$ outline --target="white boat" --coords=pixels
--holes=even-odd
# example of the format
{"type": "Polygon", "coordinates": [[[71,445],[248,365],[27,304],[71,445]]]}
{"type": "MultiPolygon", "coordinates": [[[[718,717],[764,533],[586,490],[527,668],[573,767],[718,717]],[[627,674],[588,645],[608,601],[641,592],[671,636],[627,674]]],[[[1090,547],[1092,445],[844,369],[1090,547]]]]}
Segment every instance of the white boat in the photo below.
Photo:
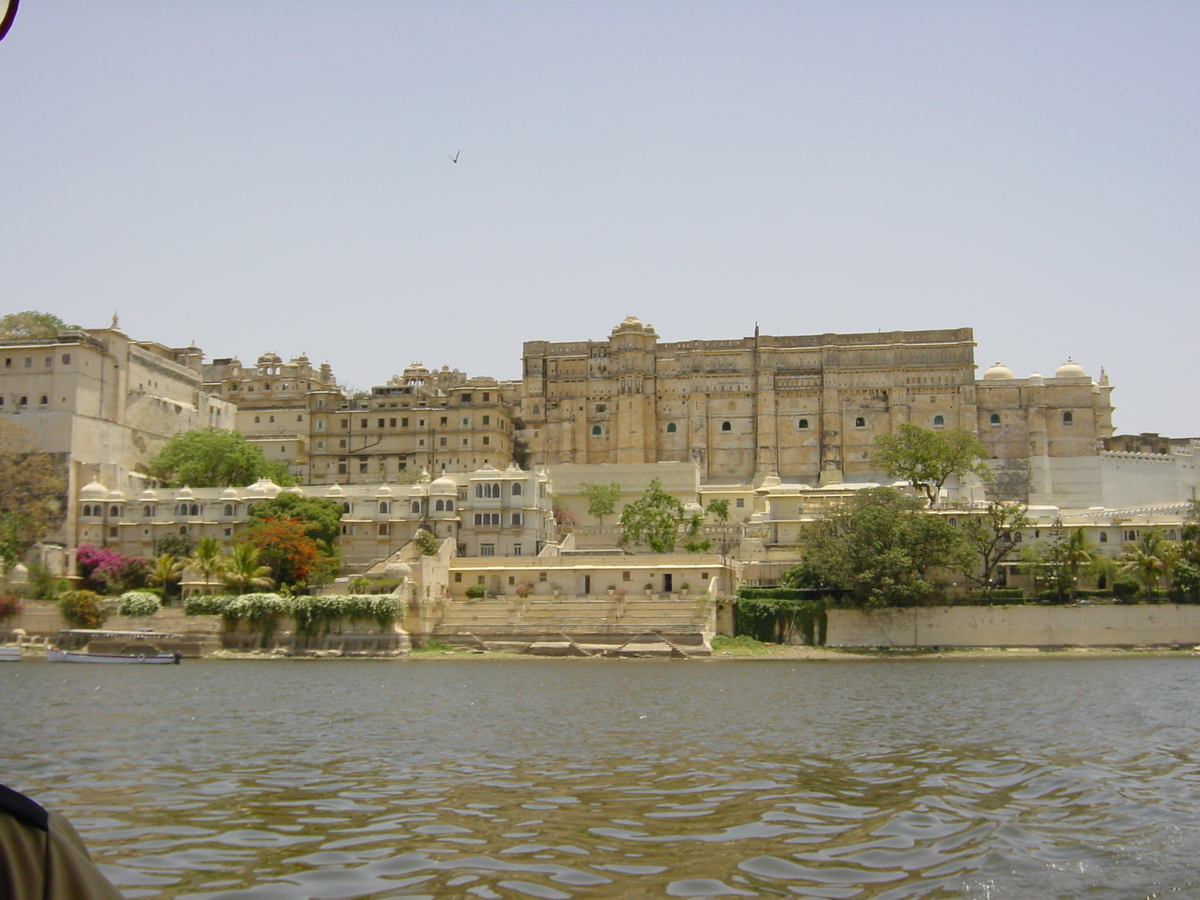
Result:
{"type": "Polygon", "coordinates": [[[0,662],[19,662],[21,659],[21,648],[18,646],[0,646],[0,662]]]}
{"type": "Polygon", "coordinates": [[[47,661],[54,662],[115,664],[178,664],[183,656],[178,652],[163,652],[153,648],[147,648],[148,652],[124,653],[92,653],[81,651],[72,651],[49,647],[47,651],[47,661]]]}

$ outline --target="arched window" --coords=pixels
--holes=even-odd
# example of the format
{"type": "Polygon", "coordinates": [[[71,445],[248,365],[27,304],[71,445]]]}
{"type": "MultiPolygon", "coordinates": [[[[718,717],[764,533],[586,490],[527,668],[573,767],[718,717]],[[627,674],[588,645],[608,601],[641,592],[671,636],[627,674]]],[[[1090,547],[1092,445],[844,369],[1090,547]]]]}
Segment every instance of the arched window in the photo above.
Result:
{"type": "Polygon", "coordinates": [[[188,531],[187,526],[181,526],[178,532],[182,535],[187,535],[188,531]]]}
{"type": "Polygon", "coordinates": [[[19,400],[19,406],[23,407],[28,405],[28,400],[26,396],[21,396],[19,400]]]}
{"type": "Polygon", "coordinates": [[[945,423],[944,416],[940,415],[936,415],[933,420],[933,424],[935,428],[939,428],[943,427],[945,423]]]}
{"type": "Polygon", "coordinates": [[[1175,529],[1170,529],[1167,533],[1167,539],[1173,541],[1177,540],[1177,535],[1175,529]]]}
{"type": "Polygon", "coordinates": [[[81,509],[81,516],[88,517],[92,515],[91,510],[90,504],[84,504],[81,509]]]}
{"type": "Polygon", "coordinates": [[[48,396],[42,395],[39,401],[40,405],[44,406],[48,404],[48,396]]]}
{"type": "Polygon", "coordinates": [[[804,430],[809,428],[809,422],[807,418],[803,418],[798,420],[797,426],[799,430],[804,430]]]}
{"type": "Polygon", "coordinates": [[[224,516],[228,517],[232,517],[234,514],[234,508],[233,504],[225,504],[223,510],[224,516]]]}
{"type": "Polygon", "coordinates": [[[153,516],[153,509],[150,505],[146,505],[143,509],[143,517],[149,518],[153,516]]]}
{"type": "Polygon", "coordinates": [[[388,514],[390,511],[390,504],[386,501],[380,501],[379,506],[379,513],[384,514],[388,514]]]}
{"type": "Polygon", "coordinates": [[[484,495],[483,492],[484,485],[476,483],[475,488],[475,495],[477,499],[483,498],[484,495]]]}
{"type": "Polygon", "coordinates": [[[454,500],[446,500],[446,511],[454,511],[454,500]]]}
{"type": "Polygon", "coordinates": [[[1107,543],[1108,539],[1107,532],[1099,532],[1099,543],[1107,543]]]}
{"type": "Polygon", "coordinates": [[[602,435],[602,427],[599,425],[594,425],[591,431],[592,435],[597,436],[602,435]]]}
{"type": "Polygon", "coordinates": [[[411,512],[415,514],[419,514],[421,510],[421,506],[420,501],[413,501],[411,505],[411,512]]]}
{"type": "Polygon", "coordinates": [[[723,421],[720,429],[724,432],[731,431],[731,421],[723,421]]]}
{"type": "Polygon", "coordinates": [[[1062,421],[1063,425],[1073,425],[1073,413],[1070,411],[1065,411],[1062,415],[1062,421]]]}
{"type": "Polygon", "coordinates": [[[200,516],[200,506],[197,504],[192,504],[190,508],[190,515],[195,516],[200,516]]]}
{"type": "Polygon", "coordinates": [[[342,502],[342,510],[344,514],[349,514],[352,510],[351,504],[348,502],[342,502]]]}
{"type": "Polygon", "coordinates": [[[110,517],[120,517],[121,513],[120,508],[114,505],[110,507],[109,513],[110,517]]]}
{"type": "Polygon", "coordinates": [[[666,426],[666,433],[671,434],[676,433],[677,429],[676,423],[672,422],[668,422],[666,426]]]}
{"type": "Polygon", "coordinates": [[[999,414],[993,413],[990,417],[990,424],[1000,424],[1001,420],[999,414]]]}
{"type": "Polygon", "coordinates": [[[513,483],[512,485],[511,492],[512,496],[518,496],[522,495],[522,485],[519,483],[513,483]]]}
{"type": "Polygon", "coordinates": [[[866,426],[865,417],[856,417],[854,424],[856,428],[862,428],[866,426]]]}
{"type": "Polygon", "coordinates": [[[445,501],[441,499],[437,499],[435,503],[435,511],[444,511],[445,507],[444,505],[445,501]]]}
{"type": "Polygon", "coordinates": [[[501,498],[501,487],[499,483],[494,483],[492,486],[492,490],[491,497],[496,498],[501,498]]]}

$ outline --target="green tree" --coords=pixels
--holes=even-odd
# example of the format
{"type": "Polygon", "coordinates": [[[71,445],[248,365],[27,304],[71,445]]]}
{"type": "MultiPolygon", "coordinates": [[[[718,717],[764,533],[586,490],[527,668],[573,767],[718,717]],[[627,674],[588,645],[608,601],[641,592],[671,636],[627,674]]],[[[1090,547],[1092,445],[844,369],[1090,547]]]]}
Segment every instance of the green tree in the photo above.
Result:
{"type": "Polygon", "coordinates": [[[221,573],[221,578],[226,586],[240,594],[272,588],[271,568],[260,563],[258,547],[247,543],[234,545],[221,573]]]}
{"type": "Polygon", "coordinates": [[[728,522],[729,518],[729,500],[725,498],[719,498],[709,501],[708,511],[716,517],[719,523],[724,524],[728,522]]]}
{"type": "Polygon", "coordinates": [[[961,529],[965,539],[974,556],[974,564],[964,569],[964,573],[968,580],[987,591],[994,588],[997,567],[1016,549],[1021,540],[1021,530],[1030,524],[1024,505],[993,500],[978,514],[973,513],[963,519],[961,529]]]}
{"type": "Polygon", "coordinates": [[[654,553],[669,553],[674,550],[678,536],[679,525],[683,515],[683,507],[680,501],[662,488],[660,480],[654,477],[640,498],[627,504],[621,514],[620,522],[622,541],[635,544],[645,543],[654,553]]]}
{"type": "Polygon", "coordinates": [[[1176,548],[1171,569],[1172,587],[1179,599],[1191,602],[1200,601],[1200,501],[1193,499],[1189,503],[1182,525],[1179,542],[1176,548]]]}
{"type": "Polygon", "coordinates": [[[834,587],[849,591],[848,605],[868,609],[919,605],[936,592],[927,575],[933,567],[962,568],[970,552],[960,531],[941,517],[922,512],[919,500],[892,488],[875,488],[859,491],[847,505],[821,518],[808,529],[808,545],[801,571],[796,572],[796,584],[802,575],[806,586],[834,587]]]}
{"type": "Polygon", "coordinates": [[[167,553],[163,553],[156,558],[148,578],[150,583],[161,588],[164,597],[177,593],[177,585],[182,578],[185,562],[167,553]]]}
{"type": "Polygon", "coordinates": [[[325,556],[336,555],[341,529],[342,506],[335,501],[323,498],[307,497],[283,491],[274,498],[254,502],[248,525],[271,520],[293,520],[301,523],[307,536],[316,542],[325,556]]]}
{"type": "Polygon", "coordinates": [[[66,324],[62,319],[50,313],[35,311],[24,311],[0,316],[0,339],[27,338],[45,338],[54,337],[65,331],[79,330],[79,326],[66,324]]]}
{"type": "Polygon", "coordinates": [[[877,449],[872,460],[892,477],[902,479],[922,489],[931,505],[937,500],[941,489],[951,477],[974,473],[986,480],[991,473],[985,461],[988,451],[974,434],[962,429],[952,429],[944,432],[934,431],[909,423],[901,424],[895,434],[881,434],[876,439],[877,449]]]}
{"type": "Polygon", "coordinates": [[[19,562],[24,553],[58,524],[63,516],[66,480],[51,454],[41,451],[32,432],[0,416],[0,574],[19,562]]]}
{"type": "Polygon", "coordinates": [[[1095,545],[1088,541],[1083,527],[1071,529],[1064,528],[1060,520],[1056,520],[1050,532],[1050,542],[1044,546],[1027,548],[1021,556],[1041,567],[1054,599],[1058,602],[1069,602],[1074,600],[1079,579],[1101,563],[1095,545]]]}
{"type": "Polygon", "coordinates": [[[292,485],[295,481],[282,464],[268,462],[259,447],[249,442],[238,432],[211,427],[175,434],[146,466],[147,473],[171,486],[209,487],[246,486],[262,478],[269,478],[279,485],[292,485]]]}
{"type": "Polygon", "coordinates": [[[1142,529],[1137,540],[1126,544],[1125,552],[1121,556],[1120,573],[1134,575],[1142,587],[1145,598],[1151,600],[1155,599],[1160,579],[1170,571],[1173,560],[1173,549],[1160,528],[1154,526],[1142,529]]]}
{"type": "Polygon", "coordinates": [[[435,535],[427,529],[421,528],[416,533],[413,538],[413,542],[421,555],[429,556],[433,556],[437,554],[440,547],[440,543],[435,535]]]}
{"type": "Polygon", "coordinates": [[[226,561],[223,556],[220,542],[215,537],[205,537],[200,540],[192,554],[186,561],[186,567],[204,580],[204,593],[208,593],[209,586],[214,579],[219,579],[225,567],[226,561]]]}
{"type": "Polygon", "coordinates": [[[619,500],[621,493],[620,485],[616,483],[602,484],[581,483],[581,489],[588,501],[588,514],[598,519],[601,525],[605,516],[614,514],[615,504],[619,500]]]}

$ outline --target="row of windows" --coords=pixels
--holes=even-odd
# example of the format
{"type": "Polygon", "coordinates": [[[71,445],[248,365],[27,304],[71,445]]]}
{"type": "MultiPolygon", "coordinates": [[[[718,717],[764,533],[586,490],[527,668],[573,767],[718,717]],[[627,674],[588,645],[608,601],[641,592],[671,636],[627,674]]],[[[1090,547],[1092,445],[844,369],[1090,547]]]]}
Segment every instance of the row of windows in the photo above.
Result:
{"type": "MultiPolygon", "coordinates": [[[[28,397],[24,395],[19,397],[17,405],[22,408],[28,406],[28,397]]],[[[48,395],[41,395],[37,405],[45,407],[44,406],[48,405],[48,395]]],[[[5,398],[0,396],[0,407],[5,406],[5,398]]]]}
{"type": "MultiPolygon", "coordinates": [[[[68,352],[61,355],[61,363],[68,366],[71,361],[71,356],[68,352]]],[[[24,368],[33,368],[33,357],[28,356],[24,358],[24,368]]],[[[14,368],[14,357],[5,357],[5,368],[14,368]]],[[[48,367],[53,364],[53,357],[48,355],[44,357],[44,366],[48,367]]]]}
{"type": "MultiPolygon", "coordinates": [[[[474,516],[474,524],[477,526],[500,526],[501,522],[501,513],[476,513],[474,516]]],[[[521,526],[523,523],[523,514],[519,512],[512,512],[509,523],[513,526],[521,526]]]]}
{"type": "MultiPolygon", "coordinates": [[[[481,499],[493,499],[503,497],[501,483],[476,483],[475,488],[475,497],[481,499]]],[[[523,485],[519,482],[515,482],[511,484],[511,496],[520,496],[523,492],[523,485]]]]}

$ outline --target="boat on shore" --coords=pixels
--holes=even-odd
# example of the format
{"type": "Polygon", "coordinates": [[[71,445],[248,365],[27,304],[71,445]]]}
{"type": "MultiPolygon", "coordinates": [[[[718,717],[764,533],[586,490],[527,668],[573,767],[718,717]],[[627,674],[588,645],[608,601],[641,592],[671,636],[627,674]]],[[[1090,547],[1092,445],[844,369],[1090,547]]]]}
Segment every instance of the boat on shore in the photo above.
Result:
{"type": "Polygon", "coordinates": [[[52,662],[116,664],[179,664],[183,655],[178,651],[171,652],[161,651],[153,647],[133,648],[133,652],[111,653],[92,653],[84,651],[63,650],[55,647],[47,647],[47,661],[52,662]]]}
{"type": "Polygon", "coordinates": [[[20,662],[22,653],[20,646],[0,646],[0,662],[20,662]]]}

